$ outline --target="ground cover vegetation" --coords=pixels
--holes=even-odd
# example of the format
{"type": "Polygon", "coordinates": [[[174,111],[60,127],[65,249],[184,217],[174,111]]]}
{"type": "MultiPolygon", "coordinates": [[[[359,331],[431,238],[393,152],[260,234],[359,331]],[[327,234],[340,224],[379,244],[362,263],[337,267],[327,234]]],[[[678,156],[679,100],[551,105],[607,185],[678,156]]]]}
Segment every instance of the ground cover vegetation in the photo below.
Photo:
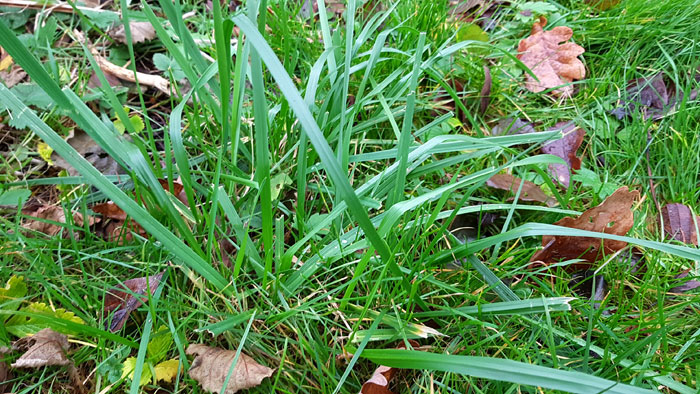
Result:
{"type": "Polygon", "coordinates": [[[94,0],[75,2],[0,0],[0,392],[166,392],[397,393],[636,392],[697,393],[700,374],[698,210],[700,162],[698,91],[700,87],[700,4],[697,0],[513,1],[273,1],[223,2],[94,0]]]}

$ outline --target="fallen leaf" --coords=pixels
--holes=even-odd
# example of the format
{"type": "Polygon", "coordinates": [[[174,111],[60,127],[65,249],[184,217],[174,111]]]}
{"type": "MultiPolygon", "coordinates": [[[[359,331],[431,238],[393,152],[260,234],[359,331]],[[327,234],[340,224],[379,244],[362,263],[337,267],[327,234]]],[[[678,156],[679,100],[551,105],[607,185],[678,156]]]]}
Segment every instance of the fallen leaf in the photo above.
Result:
{"type": "Polygon", "coordinates": [[[104,303],[104,311],[105,315],[111,311],[115,311],[111,319],[106,326],[112,332],[116,332],[122,328],[131,312],[135,310],[143,304],[148,298],[145,294],[150,288],[150,294],[153,295],[158,287],[165,271],[149,277],[134,278],[126,281],[122,284],[106,293],[104,303]],[[131,292],[122,291],[128,288],[131,292]]]}
{"type": "MultiPolygon", "coordinates": [[[[223,386],[236,353],[236,350],[227,350],[211,347],[201,344],[191,344],[185,352],[189,355],[196,355],[188,372],[191,377],[200,383],[204,390],[220,394],[223,386]]],[[[271,376],[274,370],[258,363],[249,356],[241,352],[237,362],[231,374],[226,388],[222,394],[233,394],[240,390],[258,386],[264,379],[271,376]]]]}
{"type": "MultiPolygon", "coordinates": [[[[669,293],[683,293],[700,287],[700,281],[696,280],[690,280],[686,282],[669,290],[669,293]]],[[[684,278],[688,276],[691,270],[686,270],[680,274],[675,276],[675,279],[680,279],[684,278]]]]}
{"type": "Polygon", "coordinates": [[[0,71],[0,80],[2,80],[8,88],[10,88],[18,84],[24,80],[27,74],[21,67],[16,66],[7,71],[0,71]]]}
{"type": "MultiPolygon", "coordinates": [[[[129,24],[131,36],[131,40],[133,44],[139,43],[152,40],[156,37],[156,32],[150,22],[130,21],[129,24]]],[[[121,25],[112,29],[107,32],[110,37],[123,44],[127,44],[127,40],[124,25],[121,25]]]]}
{"type": "Polygon", "coordinates": [[[173,181],[173,189],[171,190],[167,179],[159,179],[161,186],[172,194],[180,201],[185,205],[189,207],[189,202],[188,202],[186,193],[185,193],[183,184],[177,181],[173,181]]]}
{"type": "Polygon", "coordinates": [[[565,160],[568,165],[558,164],[550,164],[548,168],[551,176],[558,182],[566,188],[568,188],[570,183],[570,173],[581,168],[581,159],[576,156],[576,152],[582,143],[585,135],[586,131],[571,122],[560,122],[547,131],[560,131],[564,134],[563,138],[548,143],[542,146],[541,150],[543,153],[555,155],[565,160]]]}
{"type": "Polygon", "coordinates": [[[180,364],[178,359],[172,359],[161,362],[154,367],[155,375],[155,382],[163,381],[171,383],[173,379],[177,376],[178,369],[180,364]]]}
{"type": "MultiPolygon", "coordinates": [[[[383,366],[379,366],[374,372],[371,378],[364,383],[359,394],[394,394],[394,392],[389,389],[389,385],[398,370],[398,368],[383,366]]],[[[409,340],[412,347],[418,347],[419,343],[413,340],[409,340]]],[[[401,343],[396,349],[406,349],[405,343],[401,343]]]]}
{"type": "Polygon", "coordinates": [[[664,231],[667,236],[673,239],[689,244],[698,245],[698,238],[695,225],[695,216],[689,207],[682,204],[675,203],[665,205],[661,210],[659,219],[663,222],[664,231]]]}
{"type": "Polygon", "coordinates": [[[570,27],[559,26],[549,31],[544,31],[544,27],[547,23],[547,19],[541,16],[538,22],[534,23],[530,37],[520,41],[517,58],[521,61],[536,75],[536,79],[526,72],[526,88],[535,93],[558,87],[551,92],[556,96],[570,97],[575,89],[569,84],[574,80],[584,79],[585,75],[585,68],[582,62],[577,57],[585,52],[584,48],[570,41],[564,44],[558,44],[568,40],[574,35],[570,27]]]}
{"type": "MultiPolygon", "coordinates": [[[[11,387],[11,383],[9,381],[13,378],[6,362],[0,360],[0,392],[4,393],[11,387]]],[[[0,348],[0,357],[3,353],[3,348],[0,348]]]]}
{"type": "Polygon", "coordinates": [[[599,309],[602,301],[603,301],[607,292],[607,286],[603,275],[595,275],[595,270],[585,270],[574,273],[569,283],[569,286],[575,294],[585,298],[592,299],[594,302],[594,309],[599,309]]]}
{"type": "MultiPolygon", "coordinates": [[[[60,233],[65,226],[60,225],[67,223],[66,218],[66,213],[61,206],[50,205],[40,207],[35,210],[27,211],[23,211],[23,214],[34,217],[34,219],[27,219],[23,226],[26,229],[43,233],[50,236],[54,236],[60,233]],[[41,219],[57,222],[59,224],[36,220],[41,219]]],[[[76,212],[72,213],[73,225],[80,227],[84,225],[84,219],[82,214],[76,212]]],[[[88,217],[89,224],[94,224],[94,218],[88,217]]],[[[80,232],[73,232],[74,236],[80,238],[80,232]]],[[[69,236],[71,232],[65,230],[64,237],[69,236]]]]}
{"type": "Polygon", "coordinates": [[[13,349],[18,350],[27,350],[24,354],[11,365],[14,368],[36,368],[46,366],[63,366],[71,364],[65,353],[69,349],[69,344],[66,336],[50,329],[46,328],[31,336],[20,339],[13,344],[13,349]]]}
{"type": "MultiPolygon", "coordinates": [[[[73,148],[91,164],[104,175],[116,175],[126,173],[113,158],[108,155],[88,134],[81,130],[72,129],[66,140],[73,148]]],[[[76,176],[80,175],[78,171],[59,155],[55,151],[50,157],[57,166],[66,170],[71,176],[76,176]]]]}
{"type": "Polygon", "coordinates": [[[660,118],[671,109],[670,94],[662,73],[658,73],[650,78],[642,77],[629,81],[626,89],[627,97],[620,100],[620,106],[609,112],[620,119],[633,115],[639,111],[644,119],[650,118],[655,120],[660,118]]]}
{"type": "Polygon", "coordinates": [[[502,190],[509,191],[515,194],[520,187],[520,183],[524,182],[519,199],[522,201],[531,201],[544,203],[551,207],[557,204],[556,200],[545,194],[543,190],[537,185],[532,182],[526,180],[524,181],[510,174],[497,174],[486,181],[487,186],[502,190]]]}
{"type": "MultiPolygon", "coordinates": [[[[639,196],[639,191],[630,191],[624,185],[599,205],[586,211],[579,218],[566,217],[553,224],[583,230],[623,236],[632,228],[634,221],[633,213],[631,209],[634,202],[639,196]]],[[[542,241],[543,249],[535,253],[530,262],[541,261],[548,265],[564,260],[581,259],[585,262],[574,263],[566,268],[574,270],[581,270],[590,268],[596,261],[604,255],[608,255],[620,250],[626,246],[627,242],[591,237],[561,236],[544,235],[542,241]]]]}
{"type": "Polygon", "coordinates": [[[600,11],[605,11],[617,5],[620,1],[621,0],[585,0],[585,3],[590,5],[600,11]]]}
{"type": "Polygon", "coordinates": [[[492,79],[490,69],[485,65],[483,66],[484,72],[484,83],[481,90],[480,95],[480,103],[479,112],[482,116],[485,113],[490,103],[491,99],[492,79]]]}
{"type": "Polygon", "coordinates": [[[503,135],[522,134],[535,133],[536,131],[531,123],[524,121],[521,119],[506,118],[501,120],[498,124],[491,129],[491,135],[494,136],[503,135]]]}
{"type": "Polygon", "coordinates": [[[111,201],[107,201],[109,202],[97,204],[92,206],[91,210],[96,213],[101,214],[104,218],[124,221],[127,219],[127,215],[118,205],[111,201]]]}

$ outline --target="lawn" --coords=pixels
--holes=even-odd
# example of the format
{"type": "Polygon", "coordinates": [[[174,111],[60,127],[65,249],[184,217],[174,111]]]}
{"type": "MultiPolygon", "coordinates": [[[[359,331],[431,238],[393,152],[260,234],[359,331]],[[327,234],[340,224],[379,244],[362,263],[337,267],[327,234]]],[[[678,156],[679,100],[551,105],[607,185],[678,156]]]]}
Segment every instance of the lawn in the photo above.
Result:
{"type": "Polygon", "coordinates": [[[470,0],[194,2],[190,0],[42,2],[11,0],[0,3],[0,392],[27,393],[202,393],[206,392],[355,393],[516,393],[523,392],[698,393],[700,377],[700,258],[696,210],[700,209],[700,4],[699,0],[509,1],[470,0]]]}

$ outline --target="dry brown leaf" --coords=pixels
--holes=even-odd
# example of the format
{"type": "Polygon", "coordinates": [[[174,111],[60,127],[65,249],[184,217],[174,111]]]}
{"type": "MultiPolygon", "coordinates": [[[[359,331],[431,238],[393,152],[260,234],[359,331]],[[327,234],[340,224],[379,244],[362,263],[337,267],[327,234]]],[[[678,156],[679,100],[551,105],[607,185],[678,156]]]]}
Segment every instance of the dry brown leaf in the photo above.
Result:
{"type": "Polygon", "coordinates": [[[35,335],[19,339],[12,345],[15,350],[27,350],[24,354],[11,365],[14,368],[36,368],[46,366],[63,366],[71,364],[65,353],[69,349],[69,344],[66,336],[56,332],[49,328],[38,331],[35,335]]]}
{"type": "MultiPolygon", "coordinates": [[[[42,206],[35,210],[31,211],[23,211],[24,214],[40,219],[49,220],[60,223],[66,223],[66,218],[64,209],[60,206],[49,205],[51,206],[42,206]]],[[[24,228],[30,230],[38,231],[50,236],[54,236],[60,233],[64,226],[32,219],[28,219],[23,225],[24,228]]],[[[78,227],[83,226],[84,220],[82,214],[75,212],[73,214],[73,224],[78,227]]],[[[89,216],[89,224],[93,224],[95,219],[89,216]]],[[[67,231],[63,233],[65,237],[69,236],[70,232],[67,231]]],[[[74,232],[75,237],[79,237],[79,233],[74,232]]]]}
{"type": "Polygon", "coordinates": [[[21,82],[27,75],[21,67],[16,66],[7,71],[0,71],[0,78],[5,84],[7,88],[10,88],[21,82]]]}
{"type": "MultiPolygon", "coordinates": [[[[156,32],[150,22],[130,21],[129,24],[132,42],[134,44],[152,40],[156,37],[156,32]]],[[[123,25],[111,29],[107,32],[110,37],[123,44],[127,44],[126,33],[123,25]]]]}
{"type": "Polygon", "coordinates": [[[20,339],[13,344],[13,350],[26,350],[24,354],[10,366],[14,368],[36,368],[48,366],[62,366],[66,367],[71,378],[73,392],[80,393],[85,393],[85,388],[82,382],[82,378],[71,360],[67,358],[66,353],[70,346],[66,336],[56,332],[49,328],[46,328],[31,336],[20,339]]]}
{"type": "Polygon", "coordinates": [[[557,204],[556,200],[551,197],[546,195],[540,187],[532,182],[526,180],[524,181],[510,174],[497,174],[486,181],[487,186],[511,192],[515,194],[520,187],[520,183],[524,182],[519,199],[522,201],[531,201],[544,203],[550,207],[557,204]]]}
{"type": "MultiPolygon", "coordinates": [[[[565,217],[554,224],[556,225],[583,230],[623,236],[632,228],[634,220],[631,208],[634,202],[639,196],[639,191],[630,191],[624,185],[599,205],[586,211],[579,218],[565,217]]],[[[540,261],[546,264],[553,264],[563,260],[581,259],[585,262],[569,265],[568,269],[579,270],[588,269],[601,257],[618,251],[626,246],[627,242],[590,237],[557,236],[544,235],[542,241],[543,249],[536,252],[530,262],[540,261]]]]}
{"type": "MultiPolygon", "coordinates": [[[[227,350],[211,347],[201,344],[191,344],[185,352],[189,355],[196,355],[188,372],[191,377],[200,383],[204,390],[216,393],[220,393],[236,353],[236,350],[227,350]]],[[[233,394],[240,390],[258,386],[264,379],[271,376],[274,370],[259,364],[249,356],[241,352],[223,394],[233,394]]]]}
{"type": "MultiPolygon", "coordinates": [[[[117,175],[125,173],[116,161],[85,132],[81,130],[72,129],[69,134],[66,140],[73,148],[91,164],[104,175],[117,175]]],[[[55,165],[66,170],[72,176],[76,176],[80,175],[78,171],[63,158],[55,152],[52,152],[51,159],[55,165]]]]}
{"type": "Polygon", "coordinates": [[[698,238],[695,223],[695,216],[689,207],[685,205],[676,203],[666,205],[661,209],[660,218],[663,222],[664,231],[667,236],[676,240],[689,244],[698,245],[698,238]]]}
{"type": "Polygon", "coordinates": [[[116,288],[111,290],[106,293],[104,303],[104,312],[105,316],[111,311],[116,310],[110,322],[108,322],[107,327],[112,332],[116,332],[122,328],[131,312],[140,306],[149,298],[144,294],[150,289],[151,295],[154,294],[159,285],[165,271],[153,276],[130,279],[121,284],[116,288]],[[124,292],[127,288],[132,292],[124,292]],[[136,297],[130,293],[141,295],[136,297]]]}
{"type": "MultiPolygon", "coordinates": [[[[391,381],[398,370],[398,368],[383,366],[379,366],[374,372],[371,378],[364,383],[359,394],[395,394],[389,388],[391,381]]],[[[409,340],[409,342],[413,348],[420,346],[419,343],[413,340],[409,340]]],[[[406,349],[405,343],[401,343],[395,349],[406,349]]]]}
{"type": "Polygon", "coordinates": [[[568,188],[570,183],[570,173],[581,168],[581,159],[575,155],[582,142],[586,132],[584,129],[578,127],[572,122],[559,122],[552,128],[547,131],[560,131],[564,134],[563,138],[545,144],[541,149],[543,153],[555,155],[565,160],[568,165],[558,164],[550,164],[548,168],[550,173],[553,178],[566,188],[568,188]]]}
{"type": "Polygon", "coordinates": [[[537,77],[538,81],[526,72],[526,88],[534,93],[557,87],[552,93],[556,96],[570,97],[575,89],[569,84],[574,80],[584,79],[585,75],[585,68],[583,64],[577,57],[585,52],[584,48],[572,42],[558,44],[567,41],[572,37],[573,31],[570,27],[559,26],[549,31],[543,31],[548,19],[540,17],[540,20],[533,25],[530,37],[520,41],[517,58],[523,62],[537,77]]]}
{"type": "MultiPolygon", "coordinates": [[[[690,280],[686,282],[669,290],[669,293],[683,293],[700,287],[700,281],[696,280],[690,280]]],[[[686,270],[683,272],[675,276],[675,279],[681,279],[685,278],[690,274],[690,270],[686,270]]]]}
{"type": "Polygon", "coordinates": [[[11,387],[11,383],[9,382],[12,378],[12,374],[7,363],[3,359],[4,354],[11,352],[9,348],[0,345],[0,392],[4,393],[11,387]]]}
{"type": "Polygon", "coordinates": [[[490,70],[488,66],[484,65],[483,67],[484,73],[484,83],[481,90],[480,95],[480,101],[479,114],[483,115],[488,107],[490,103],[491,99],[492,79],[490,70]]]}

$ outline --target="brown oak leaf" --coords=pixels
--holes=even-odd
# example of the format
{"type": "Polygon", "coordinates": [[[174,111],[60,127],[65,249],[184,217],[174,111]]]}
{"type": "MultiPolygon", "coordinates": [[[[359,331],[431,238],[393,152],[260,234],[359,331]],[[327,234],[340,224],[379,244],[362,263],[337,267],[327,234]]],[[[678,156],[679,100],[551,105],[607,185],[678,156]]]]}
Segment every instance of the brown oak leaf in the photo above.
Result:
{"type": "Polygon", "coordinates": [[[524,181],[521,179],[509,174],[497,174],[486,181],[487,186],[511,192],[515,194],[520,187],[520,183],[524,182],[519,199],[522,201],[531,201],[544,203],[550,207],[556,205],[556,200],[544,193],[544,192],[539,186],[532,182],[526,180],[524,181]]]}
{"type": "Polygon", "coordinates": [[[558,88],[551,92],[556,96],[570,97],[575,89],[569,84],[574,80],[584,79],[585,75],[585,68],[582,62],[577,57],[585,52],[584,48],[572,42],[561,43],[569,40],[573,35],[572,28],[560,26],[548,31],[544,31],[544,27],[547,23],[546,17],[540,17],[539,21],[534,24],[529,37],[520,41],[517,58],[521,61],[536,75],[536,79],[526,72],[526,89],[536,93],[547,89],[558,88]]]}
{"type": "MultiPolygon", "coordinates": [[[[633,213],[631,209],[635,200],[639,198],[639,191],[630,191],[624,185],[599,205],[586,211],[577,218],[566,217],[553,224],[561,226],[584,230],[624,236],[632,227],[634,222],[633,213]]],[[[594,263],[604,255],[608,255],[620,250],[626,246],[627,242],[592,237],[560,236],[544,235],[542,241],[544,248],[535,253],[530,262],[540,261],[546,264],[553,264],[563,260],[580,259],[585,261],[569,265],[567,269],[578,270],[589,269],[594,263]]]]}
{"type": "MultiPolygon", "coordinates": [[[[191,344],[187,349],[186,354],[196,356],[188,372],[191,377],[200,383],[203,389],[215,393],[220,393],[235,357],[237,351],[211,347],[201,344],[191,344]]],[[[258,386],[266,378],[271,376],[274,370],[258,363],[249,356],[241,352],[223,394],[233,394],[240,390],[258,386]]]]}
{"type": "Polygon", "coordinates": [[[570,172],[580,169],[581,165],[581,159],[575,155],[583,141],[586,131],[571,122],[560,122],[547,131],[560,131],[564,134],[563,138],[544,144],[541,149],[543,153],[555,155],[565,160],[568,165],[558,164],[550,164],[548,168],[551,175],[554,179],[566,188],[568,188],[570,183],[570,172]]]}

